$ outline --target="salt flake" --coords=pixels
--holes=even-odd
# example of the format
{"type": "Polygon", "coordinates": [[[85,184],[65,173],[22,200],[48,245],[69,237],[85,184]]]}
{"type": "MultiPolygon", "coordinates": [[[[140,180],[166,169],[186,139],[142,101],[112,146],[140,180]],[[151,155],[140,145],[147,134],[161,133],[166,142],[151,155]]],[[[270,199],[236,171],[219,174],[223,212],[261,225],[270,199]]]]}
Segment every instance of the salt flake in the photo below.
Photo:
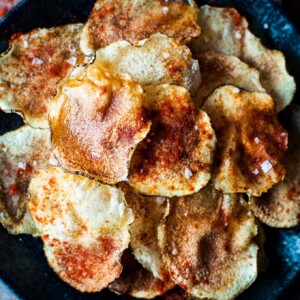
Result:
{"type": "Polygon", "coordinates": [[[267,160],[265,161],[261,164],[261,168],[264,173],[265,173],[269,172],[272,168],[272,164],[267,160]]]}
{"type": "Polygon", "coordinates": [[[193,174],[191,170],[188,168],[187,169],[186,167],[185,172],[184,174],[185,178],[189,179],[193,174]]]}

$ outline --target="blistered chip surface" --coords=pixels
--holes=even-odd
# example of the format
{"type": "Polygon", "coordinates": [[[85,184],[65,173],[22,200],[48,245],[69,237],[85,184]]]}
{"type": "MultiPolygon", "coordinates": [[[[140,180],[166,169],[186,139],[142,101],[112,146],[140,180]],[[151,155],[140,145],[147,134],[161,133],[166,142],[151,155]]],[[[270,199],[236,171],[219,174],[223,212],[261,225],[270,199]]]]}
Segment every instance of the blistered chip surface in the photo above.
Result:
{"type": "Polygon", "coordinates": [[[218,8],[205,5],[200,8],[200,12],[198,16],[198,23],[202,29],[200,37],[192,41],[191,48],[195,54],[207,51],[215,51],[230,55],[236,56],[256,69],[260,72],[260,78],[263,85],[267,91],[273,98],[276,103],[276,111],[278,112],[284,109],[292,101],[296,87],[294,78],[289,75],[286,69],[285,59],[283,54],[276,50],[269,50],[262,45],[259,39],[254,36],[248,29],[248,21],[233,8],[218,8]]]}
{"type": "Polygon", "coordinates": [[[0,136],[0,220],[4,227],[12,234],[20,234],[24,233],[38,235],[33,221],[28,213],[27,207],[28,197],[28,187],[31,179],[36,169],[49,167],[52,161],[50,134],[49,129],[35,129],[25,125],[18,129],[0,136]]]}
{"type": "Polygon", "coordinates": [[[84,55],[79,49],[79,39],[83,24],[75,24],[47,29],[36,29],[26,34],[21,35],[12,41],[11,48],[8,52],[0,58],[0,108],[5,111],[15,111],[21,114],[29,125],[38,128],[45,128],[49,127],[48,120],[48,111],[51,98],[55,95],[55,84],[62,78],[70,73],[74,66],[84,62],[84,55]]]}
{"type": "Polygon", "coordinates": [[[257,232],[254,216],[248,213],[248,204],[238,195],[223,195],[209,185],[198,193],[188,196],[170,199],[170,213],[162,222],[158,230],[160,246],[163,253],[163,257],[174,281],[190,294],[199,299],[232,299],[244,290],[255,280],[257,273],[257,245],[252,241],[257,232]]]}
{"type": "Polygon", "coordinates": [[[127,1],[98,0],[95,4],[85,25],[81,39],[81,48],[87,54],[94,52],[100,48],[120,40],[125,40],[133,43],[139,40],[147,38],[153,33],[160,32],[183,43],[200,34],[200,29],[196,22],[198,10],[194,1],[189,1],[190,4],[183,0],[175,1],[143,0],[127,1]]]}
{"type": "Polygon", "coordinates": [[[83,292],[94,292],[99,291],[105,287],[121,274],[122,267],[119,261],[122,252],[128,247],[130,236],[128,229],[129,224],[133,222],[133,213],[125,204],[123,193],[115,187],[108,186],[86,178],[82,176],[64,173],[61,168],[53,167],[47,170],[40,170],[32,180],[29,187],[30,195],[29,209],[39,231],[44,244],[44,250],[49,264],[61,278],[75,288],[83,292]]]}
{"type": "Polygon", "coordinates": [[[57,95],[53,98],[49,120],[52,132],[52,141],[55,154],[63,167],[74,172],[78,171],[109,184],[114,184],[127,178],[128,172],[128,165],[133,151],[136,146],[148,133],[150,126],[143,113],[142,104],[143,91],[140,85],[124,78],[116,78],[102,68],[90,64],[84,69],[80,69],[73,77],[67,78],[59,84],[57,95]]]}
{"type": "Polygon", "coordinates": [[[287,133],[278,122],[275,112],[272,98],[264,93],[252,93],[241,90],[233,86],[224,86],[214,91],[205,101],[202,109],[207,112],[211,119],[217,138],[217,147],[212,180],[216,188],[221,190],[225,193],[233,193],[242,192],[258,196],[283,179],[285,174],[285,169],[282,163],[284,154],[287,149],[288,138],[287,133]]]}
{"type": "Polygon", "coordinates": [[[152,122],[151,129],[146,139],[140,143],[134,153],[130,164],[130,168],[128,180],[129,184],[141,193],[149,195],[157,195],[170,197],[191,194],[198,191],[206,185],[210,178],[216,139],[209,118],[206,113],[196,108],[191,100],[189,93],[184,88],[172,85],[162,85],[158,86],[148,86],[144,88],[145,92],[145,97],[143,103],[147,116],[152,122]]]}

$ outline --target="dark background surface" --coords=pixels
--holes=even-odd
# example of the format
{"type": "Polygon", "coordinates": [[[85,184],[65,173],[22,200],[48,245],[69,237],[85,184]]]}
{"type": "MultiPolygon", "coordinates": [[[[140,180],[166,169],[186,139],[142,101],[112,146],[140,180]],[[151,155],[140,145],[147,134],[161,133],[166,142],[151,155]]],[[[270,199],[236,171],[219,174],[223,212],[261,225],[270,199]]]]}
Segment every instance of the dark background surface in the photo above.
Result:
{"type": "MultiPolygon", "coordinates": [[[[0,226],[0,276],[15,292],[22,299],[30,300],[41,299],[71,299],[77,300],[110,299],[119,299],[121,298],[106,291],[94,294],[81,294],[60,280],[48,266],[42,250],[42,242],[29,236],[9,236],[4,229],[0,226]]],[[[196,1],[200,4],[206,3],[223,6],[233,6],[239,9],[249,20],[251,30],[262,38],[263,42],[270,47],[279,49],[286,54],[288,68],[295,77],[299,87],[300,85],[300,40],[299,36],[300,26],[300,0],[294,0],[282,1],[282,9],[271,0],[234,0],[212,0],[210,1],[196,1]],[[266,23],[270,26],[267,30],[262,27],[266,23]]],[[[266,236],[266,253],[270,260],[269,267],[265,273],[260,274],[256,282],[245,292],[238,299],[261,299],[265,300],[282,299],[300,300],[300,227],[292,229],[272,229],[265,226],[266,236]]],[[[0,47],[3,51],[7,46],[7,41],[14,32],[25,32],[37,27],[48,27],[72,22],[85,21],[94,1],[90,0],[24,0],[0,22],[0,47]]],[[[0,134],[19,126],[22,122],[18,116],[8,116],[0,112],[0,134]]],[[[295,99],[300,99],[298,91],[295,99]]],[[[121,299],[129,299],[125,297],[121,299]]]]}

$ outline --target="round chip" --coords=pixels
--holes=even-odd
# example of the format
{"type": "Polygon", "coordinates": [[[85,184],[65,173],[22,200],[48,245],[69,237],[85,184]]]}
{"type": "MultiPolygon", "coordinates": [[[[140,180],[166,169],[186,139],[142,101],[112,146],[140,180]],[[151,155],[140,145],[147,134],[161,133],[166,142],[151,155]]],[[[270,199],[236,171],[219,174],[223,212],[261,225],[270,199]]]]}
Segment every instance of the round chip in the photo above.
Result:
{"type": "Polygon", "coordinates": [[[195,193],[205,186],[211,177],[211,169],[216,140],[215,135],[210,123],[210,120],[206,113],[196,108],[192,101],[188,92],[182,87],[170,85],[161,85],[159,86],[149,86],[145,87],[145,97],[143,103],[147,116],[152,122],[152,126],[147,138],[141,142],[134,153],[131,161],[128,182],[132,186],[140,193],[148,195],[155,195],[171,197],[185,195],[195,193]]]}
{"type": "Polygon", "coordinates": [[[248,21],[243,17],[233,8],[217,8],[206,5],[201,7],[197,22],[202,29],[201,35],[196,39],[192,41],[191,45],[192,51],[196,54],[208,51],[215,51],[230,55],[236,56],[251,66],[257,69],[260,73],[260,78],[263,85],[274,100],[276,104],[276,111],[278,112],[284,109],[292,101],[296,87],[294,78],[287,73],[284,55],[280,51],[266,49],[261,43],[259,39],[254,36],[248,29],[248,21]]]}
{"type": "Polygon", "coordinates": [[[49,120],[52,132],[52,141],[55,154],[62,166],[66,169],[73,172],[80,172],[109,184],[113,184],[127,179],[129,162],[134,149],[140,141],[144,139],[150,128],[150,123],[145,118],[142,107],[142,101],[143,91],[141,86],[129,80],[116,78],[99,66],[90,65],[74,71],[73,77],[67,78],[60,83],[57,94],[52,102],[49,120]]]}
{"type": "Polygon", "coordinates": [[[179,45],[176,41],[161,34],[152,34],[149,39],[141,41],[137,44],[133,45],[128,42],[124,41],[117,42],[105,48],[99,49],[96,54],[96,60],[93,64],[103,66],[116,76],[122,76],[123,73],[130,74],[134,80],[142,85],[174,84],[186,87],[193,95],[197,91],[200,83],[200,74],[198,61],[193,59],[189,47],[179,45]]]}
{"type": "Polygon", "coordinates": [[[194,1],[190,1],[178,0],[165,1],[155,0],[146,1],[142,0],[129,1],[119,0],[97,0],[84,27],[81,39],[81,47],[84,53],[89,54],[103,47],[120,40],[125,40],[133,43],[139,40],[147,38],[153,33],[160,32],[174,38],[180,42],[185,43],[200,34],[200,27],[196,24],[198,9],[194,1]]]}
{"type": "Polygon", "coordinates": [[[251,92],[266,92],[260,82],[259,73],[256,69],[250,67],[238,59],[237,57],[225,55],[221,53],[212,51],[201,53],[196,55],[201,69],[201,84],[194,100],[199,108],[205,97],[212,93],[217,87],[230,84],[251,92]]]}
{"type": "Polygon", "coordinates": [[[276,185],[265,194],[260,197],[250,197],[250,207],[256,216],[258,218],[263,222],[272,227],[291,227],[300,225],[300,143],[299,139],[300,133],[300,106],[291,106],[286,114],[289,118],[288,122],[289,146],[285,159],[284,164],[287,170],[287,174],[284,180],[280,183],[276,185]]]}
{"type": "Polygon", "coordinates": [[[189,196],[170,199],[170,213],[161,223],[158,229],[159,242],[166,265],[169,269],[172,279],[194,297],[201,299],[232,299],[248,287],[255,279],[257,275],[257,252],[258,248],[252,240],[257,233],[257,229],[253,215],[248,213],[248,205],[240,195],[223,195],[209,185],[198,193],[189,196]]]}
{"type": "Polygon", "coordinates": [[[15,111],[23,116],[29,125],[38,128],[48,128],[48,112],[50,100],[55,94],[56,83],[62,78],[69,74],[75,65],[83,63],[85,60],[83,53],[79,50],[79,39],[83,24],[73,24],[64,26],[47,29],[36,29],[26,34],[21,35],[13,40],[9,51],[0,58],[0,108],[6,112],[15,111]]]}
{"type": "Polygon", "coordinates": [[[121,254],[128,246],[130,239],[130,235],[128,230],[129,224],[133,222],[133,213],[125,204],[123,193],[115,187],[107,186],[86,178],[82,176],[64,173],[61,168],[53,167],[47,170],[40,170],[32,180],[29,187],[31,198],[28,204],[30,212],[35,222],[44,243],[44,250],[49,264],[61,278],[75,288],[83,292],[96,292],[104,288],[121,274],[122,267],[119,261],[121,254]]]}
{"type": "Polygon", "coordinates": [[[121,183],[120,186],[124,193],[127,204],[133,211],[135,218],[134,222],[130,226],[130,231],[131,237],[130,246],[136,259],[141,263],[143,267],[151,272],[155,278],[159,278],[161,280],[165,280],[169,275],[162,259],[162,256],[158,246],[157,231],[158,224],[167,213],[169,208],[169,203],[166,197],[146,197],[138,194],[130,187],[126,183],[121,183]]]}
{"type": "Polygon", "coordinates": [[[50,131],[47,129],[35,129],[25,125],[18,129],[0,136],[0,221],[10,234],[28,234],[37,235],[38,233],[31,217],[27,210],[28,194],[28,189],[29,183],[36,169],[49,167],[52,159],[50,136],[50,131]]]}
{"type": "Polygon", "coordinates": [[[123,254],[121,261],[123,268],[123,270],[120,277],[115,280],[114,282],[109,285],[109,289],[116,293],[120,295],[129,295],[136,298],[151,299],[157,296],[161,296],[162,295],[175,286],[175,283],[167,277],[162,281],[154,277],[151,272],[144,269],[142,265],[138,263],[129,249],[126,249],[123,254]]]}
{"type": "Polygon", "coordinates": [[[202,109],[207,112],[211,119],[217,138],[217,147],[212,180],[216,188],[221,190],[225,193],[247,193],[251,195],[259,196],[263,192],[265,192],[275,184],[283,180],[285,174],[285,170],[282,164],[284,154],[287,149],[287,133],[278,122],[274,108],[274,103],[271,97],[264,93],[250,93],[239,89],[233,86],[223,86],[214,91],[205,101],[202,109]]]}

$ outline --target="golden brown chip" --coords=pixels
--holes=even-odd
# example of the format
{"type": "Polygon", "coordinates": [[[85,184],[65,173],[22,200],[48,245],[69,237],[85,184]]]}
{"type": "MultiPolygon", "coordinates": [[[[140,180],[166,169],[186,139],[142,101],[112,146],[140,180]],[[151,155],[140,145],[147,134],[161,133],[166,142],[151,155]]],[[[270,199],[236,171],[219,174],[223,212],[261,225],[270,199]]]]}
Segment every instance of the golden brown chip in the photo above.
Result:
{"type": "Polygon", "coordinates": [[[194,100],[199,107],[201,105],[205,97],[212,93],[214,89],[220,86],[230,84],[251,92],[265,92],[265,90],[262,86],[259,79],[259,72],[255,69],[250,67],[238,59],[237,57],[225,55],[221,53],[212,51],[202,53],[195,55],[199,62],[201,73],[201,84],[194,100]]]}
{"type": "Polygon", "coordinates": [[[53,150],[59,161],[64,168],[73,172],[81,172],[106,183],[113,184],[127,179],[129,161],[135,147],[147,135],[151,123],[146,120],[142,108],[142,101],[143,91],[141,86],[125,78],[116,78],[99,66],[91,65],[75,71],[75,75],[62,81],[58,87],[58,92],[52,102],[49,121],[52,131],[53,150]]]}
{"type": "Polygon", "coordinates": [[[285,159],[284,164],[287,170],[287,174],[284,181],[276,185],[266,194],[264,194],[260,197],[250,197],[250,207],[256,216],[263,222],[272,227],[292,227],[300,224],[300,144],[299,140],[300,134],[300,106],[291,106],[288,111],[289,123],[288,129],[289,137],[289,147],[285,159]]]}
{"type": "Polygon", "coordinates": [[[248,22],[234,8],[218,8],[205,5],[201,7],[198,17],[198,23],[202,29],[202,35],[193,41],[191,46],[194,53],[199,53],[209,51],[215,51],[230,55],[236,56],[251,66],[257,69],[260,73],[260,78],[263,85],[276,103],[276,111],[278,112],[284,109],[292,101],[296,87],[294,78],[289,75],[286,69],[285,63],[285,59],[282,53],[276,50],[271,50],[267,49],[261,44],[260,40],[253,35],[248,29],[248,22]]]}
{"type": "Polygon", "coordinates": [[[142,265],[138,263],[129,249],[124,251],[122,257],[121,262],[123,266],[123,270],[120,277],[113,282],[109,286],[110,290],[120,295],[129,295],[133,297],[147,299],[151,299],[157,296],[163,295],[166,292],[174,287],[175,283],[168,278],[166,278],[162,281],[154,277],[151,272],[144,269],[142,265]]]}
{"type": "Polygon", "coordinates": [[[82,28],[82,24],[74,24],[48,29],[36,29],[26,34],[21,35],[13,40],[10,50],[0,58],[0,108],[5,111],[15,111],[21,114],[29,125],[38,128],[45,128],[49,127],[48,120],[48,112],[50,100],[55,95],[55,85],[60,79],[69,74],[75,65],[84,62],[84,56],[79,49],[79,38],[82,28]]]}
{"type": "Polygon", "coordinates": [[[210,120],[206,113],[196,108],[191,99],[189,94],[185,88],[171,85],[161,85],[159,86],[149,86],[145,87],[145,96],[143,104],[145,108],[147,117],[152,121],[152,126],[147,138],[139,144],[132,157],[128,179],[129,184],[141,193],[149,195],[157,195],[170,197],[191,194],[197,192],[206,185],[211,176],[211,169],[216,140],[215,135],[210,123],[210,120]]]}
{"type": "Polygon", "coordinates": [[[170,199],[170,213],[161,223],[158,229],[159,242],[165,262],[174,281],[192,295],[201,299],[232,299],[248,287],[255,279],[257,275],[257,247],[253,241],[253,237],[257,234],[254,216],[248,212],[248,205],[240,195],[223,195],[209,185],[198,193],[189,196],[170,199]]]}
{"type": "Polygon", "coordinates": [[[189,1],[190,4],[183,0],[175,1],[165,1],[155,0],[145,1],[141,0],[131,1],[117,0],[119,1],[105,0],[97,0],[84,27],[81,39],[81,47],[84,53],[89,54],[116,41],[125,40],[132,43],[147,38],[153,33],[160,32],[174,38],[181,43],[185,43],[200,34],[200,27],[196,24],[198,9],[194,1],[189,1]]]}
{"type": "Polygon", "coordinates": [[[9,132],[0,137],[0,221],[10,234],[24,234],[22,233],[37,235],[37,231],[33,221],[30,216],[27,210],[28,194],[28,185],[36,169],[49,167],[53,159],[51,153],[50,131],[47,129],[34,129],[26,125],[12,132],[9,132]]]}
{"type": "Polygon", "coordinates": [[[29,188],[31,197],[28,204],[30,212],[35,222],[44,243],[44,250],[49,264],[61,278],[75,288],[83,292],[96,292],[104,288],[121,274],[122,267],[119,261],[121,254],[128,246],[130,239],[130,235],[128,230],[129,224],[133,222],[133,215],[132,210],[126,207],[123,193],[118,189],[78,175],[64,173],[61,168],[53,167],[47,170],[40,170],[31,181],[29,188]]]}
{"type": "Polygon", "coordinates": [[[284,178],[285,172],[282,162],[284,154],[287,149],[287,134],[278,121],[275,112],[274,103],[271,97],[264,93],[250,93],[239,89],[233,86],[224,86],[214,91],[205,101],[202,109],[207,112],[211,119],[217,138],[217,147],[212,180],[216,188],[221,190],[225,193],[233,193],[242,192],[257,196],[266,191],[284,178]]]}
{"type": "Polygon", "coordinates": [[[120,187],[124,193],[127,204],[133,211],[135,219],[133,223],[130,226],[130,231],[131,237],[130,246],[136,259],[141,263],[143,267],[151,272],[155,278],[162,280],[168,277],[168,271],[165,267],[160,250],[159,251],[157,236],[157,228],[159,223],[167,213],[169,208],[169,203],[166,197],[146,197],[138,194],[130,187],[126,183],[121,183],[120,187]]]}
{"type": "Polygon", "coordinates": [[[184,86],[193,94],[197,92],[200,82],[200,74],[198,61],[193,59],[189,47],[179,45],[176,41],[161,34],[152,34],[149,39],[141,41],[137,44],[133,45],[128,42],[124,41],[117,42],[105,48],[98,50],[96,54],[96,59],[94,64],[105,67],[117,77],[123,73],[130,74],[134,80],[142,85],[173,84],[184,86]]]}

